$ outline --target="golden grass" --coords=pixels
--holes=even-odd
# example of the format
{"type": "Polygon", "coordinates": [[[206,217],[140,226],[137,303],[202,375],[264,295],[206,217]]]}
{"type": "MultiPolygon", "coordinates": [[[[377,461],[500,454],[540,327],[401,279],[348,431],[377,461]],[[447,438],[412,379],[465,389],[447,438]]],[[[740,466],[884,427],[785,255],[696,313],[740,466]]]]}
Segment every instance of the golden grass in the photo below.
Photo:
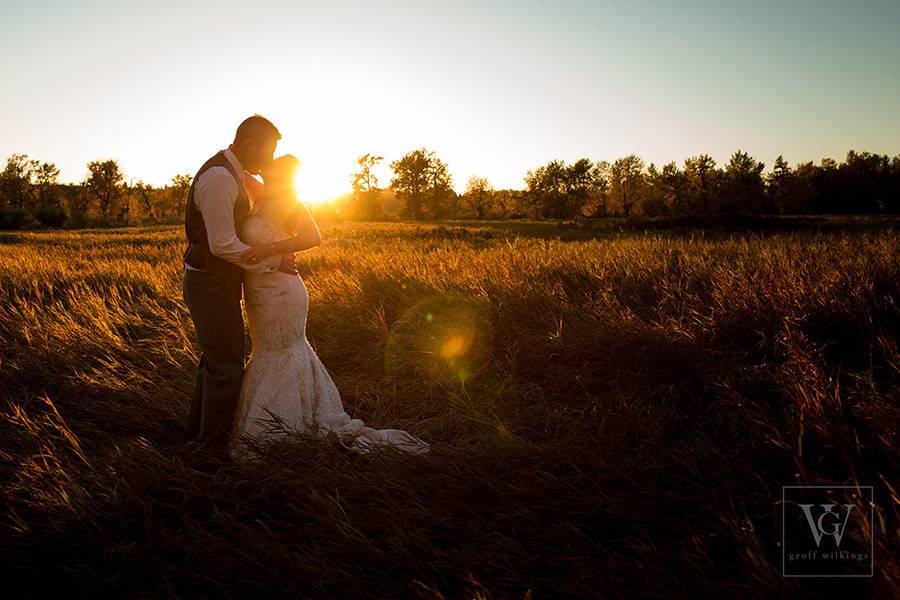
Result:
{"type": "Polygon", "coordinates": [[[377,427],[403,427],[431,442],[434,451],[425,457],[351,455],[334,444],[299,441],[271,446],[264,462],[207,473],[193,468],[194,445],[182,440],[197,350],[181,292],[180,227],[0,234],[0,408],[3,570],[35,597],[64,586],[84,595],[430,598],[681,597],[707,593],[720,597],[824,597],[834,591],[885,598],[900,596],[897,460],[900,264],[895,230],[727,235],[569,231],[551,224],[484,224],[461,226],[359,223],[325,228],[323,246],[300,255],[301,272],[310,294],[308,337],[339,386],[348,412],[377,427]],[[871,580],[790,580],[780,576],[780,486],[798,484],[875,485],[875,578],[871,580]]]}

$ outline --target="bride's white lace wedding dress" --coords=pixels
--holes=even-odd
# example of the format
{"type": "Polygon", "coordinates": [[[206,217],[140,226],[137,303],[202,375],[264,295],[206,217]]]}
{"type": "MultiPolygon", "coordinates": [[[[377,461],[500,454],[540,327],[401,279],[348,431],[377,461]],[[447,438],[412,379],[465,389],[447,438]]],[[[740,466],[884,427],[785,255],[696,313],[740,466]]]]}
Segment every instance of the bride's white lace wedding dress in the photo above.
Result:
{"type": "MultiPolygon", "coordinates": [[[[344,410],[338,389],[306,337],[308,294],[302,277],[281,272],[261,274],[245,272],[244,293],[252,344],[251,354],[245,370],[240,398],[231,437],[232,456],[243,456],[248,447],[242,442],[247,435],[262,442],[294,432],[306,437],[323,438],[333,431],[343,445],[354,452],[364,453],[381,445],[391,445],[403,451],[419,454],[427,453],[430,449],[428,444],[405,431],[397,429],[374,429],[365,425],[361,420],[351,418],[344,410]]],[[[269,243],[290,237],[273,223],[257,215],[246,219],[240,236],[248,244],[269,243]]]]}

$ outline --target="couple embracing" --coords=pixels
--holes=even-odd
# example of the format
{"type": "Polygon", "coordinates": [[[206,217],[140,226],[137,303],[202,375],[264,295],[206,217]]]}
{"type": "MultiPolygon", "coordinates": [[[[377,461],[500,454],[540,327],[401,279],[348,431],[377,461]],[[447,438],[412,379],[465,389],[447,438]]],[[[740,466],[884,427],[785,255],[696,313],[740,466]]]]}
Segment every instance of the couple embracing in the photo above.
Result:
{"type": "Polygon", "coordinates": [[[316,439],[332,433],[351,451],[363,453],[385,444],[417,455],[429,452],[429,444],[399,429],[374,429],[344,412],[339,391],[305,335],[309,297],[294,262],[294,253],[316,247],[321,243],[318,227],[306,207],[298,201],[292,182],[300,161],[289,154],[273,159],[281,133],[268,119],[254,114],[239,125],[232,143],[203,163],[192,182],[185,206],[185,229],[188,245],[184,257],[183,291],[201,350],[187,429],[188,438],[203,443],[213,457],[225,460],[252,456],[250,440],[267,441],[293,433],[316,439]],[[253,350],[244,366],[244,325],[241,303],[243,293],[253,350]],[[261,175],[262,184],[251,175],[261,175]]]}

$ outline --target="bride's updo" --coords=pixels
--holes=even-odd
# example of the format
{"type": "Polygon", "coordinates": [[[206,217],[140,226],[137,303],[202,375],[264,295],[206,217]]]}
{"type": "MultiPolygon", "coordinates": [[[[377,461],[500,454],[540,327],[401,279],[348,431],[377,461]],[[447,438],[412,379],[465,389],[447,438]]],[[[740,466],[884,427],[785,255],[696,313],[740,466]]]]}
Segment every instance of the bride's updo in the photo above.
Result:
{"type": "Polygon", "coordinates": [[[272,161],[268,166],[261,169],[260,173],[262,177],[267,191],[271,192],[285,190],[292,190],[294,186],[294,176],[300,164],[300,160],[290,154],[285,154],[272,161]]]}
{"type": "Polygon", "coordinates": [[[295,156],[288,154],[279,157],[261,170],[260,174],[264,181],[264,186],[261,194],[255,202],[254,210],[257,214],[262,215],[276,223],[283,224],[290,222],[299,206],[294,185],[294,177],[301,162],[295,156]]]}

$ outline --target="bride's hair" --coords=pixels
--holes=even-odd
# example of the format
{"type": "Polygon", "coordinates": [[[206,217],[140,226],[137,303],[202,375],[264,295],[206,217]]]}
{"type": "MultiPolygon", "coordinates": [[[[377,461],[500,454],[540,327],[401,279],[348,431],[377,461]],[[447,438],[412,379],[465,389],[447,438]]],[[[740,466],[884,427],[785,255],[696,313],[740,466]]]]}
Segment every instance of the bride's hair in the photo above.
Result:
{"type": "Polygon", "coordinates": [[[300,164],[300,160],[290,154],[286,154],[277,158],[269,165],[260,171],[266,186],[279,187],[292,184],[294,175],[300,164]]]}
{"type": "Polygon", "coordinates": [[[287,154],[277,158],[259,172],[265,182],[262,192],[253,209],[255,213],[265,212],[277,221],[286,219],[295,207],[297,198],[294,188],[293,179],[300,162],[295,156],[287,154]]]}

